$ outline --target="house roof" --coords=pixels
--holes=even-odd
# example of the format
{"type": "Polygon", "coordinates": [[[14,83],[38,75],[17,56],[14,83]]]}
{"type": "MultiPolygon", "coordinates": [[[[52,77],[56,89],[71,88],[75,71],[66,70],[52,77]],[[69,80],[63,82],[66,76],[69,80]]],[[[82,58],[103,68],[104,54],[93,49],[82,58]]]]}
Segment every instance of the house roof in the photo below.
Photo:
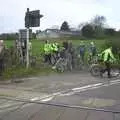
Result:
{"type": "Polygon", "coordinates": [[[45,32],[49,31],[56,32],[57,32],[57,33],[61,31],[58,29],[46,29],[45,32]]]}
{"type": "Polygon", "coordinates": [[[74,31],[62,31],[58,29],[47,29],[41,32],[42,33],[46,33],[47,34],[49,32],[58,33],[56,34],[65,35],[80,35],[81,31],[78,30],[74,31]]]}

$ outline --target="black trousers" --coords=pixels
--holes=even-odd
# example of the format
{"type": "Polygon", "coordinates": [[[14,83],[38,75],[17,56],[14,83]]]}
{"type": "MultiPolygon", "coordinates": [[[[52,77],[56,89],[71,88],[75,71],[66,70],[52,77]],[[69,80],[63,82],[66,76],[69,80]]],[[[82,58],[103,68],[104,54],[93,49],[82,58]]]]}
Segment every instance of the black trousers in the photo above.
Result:
{"type": "Polygon", "coordinates": [[[105,66],[106,68],[101,70],[101,74],[102,74],[107,71],[108,77],[111,77],[110,71],[111,73],[111,67],[109,62],[105,62],[105,66]]]}
{"type": "Polygon", "coordinates": [[[44,62],[51,64],[51,54],[46,54],[44,57],[44,62]]]}
{"type": "Polygon", "coordinates": [[[84,63],[84,59],[85,53],[80,53],[80,57],[81,57],[83,63],[84,63]]]}

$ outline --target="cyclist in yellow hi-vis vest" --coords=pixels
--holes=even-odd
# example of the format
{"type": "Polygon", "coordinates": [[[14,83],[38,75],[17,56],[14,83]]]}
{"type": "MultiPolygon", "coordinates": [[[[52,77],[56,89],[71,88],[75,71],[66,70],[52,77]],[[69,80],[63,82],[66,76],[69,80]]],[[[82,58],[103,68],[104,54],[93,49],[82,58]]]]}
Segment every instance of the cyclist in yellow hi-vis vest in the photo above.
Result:
{"type": "Polygon", "coordinates": [[[46,42],[45,40],[44,49],[44,62],[49,62],[47,63],[51,64],[51,45],[48,40],[46,42]]]}
{"type": "Polygon", "coordinates": [[[108,78],[112,77],[111,76],[110,72],[111,70],[111,64],[113,61],[117,61],[116,60],[112,52],[112,47],[109,48],[103,51],[100,55],[101,59],[105,64],[106,68],[103,70],[101,70],[101,77],[102,75],[105,71],[107,71],[108,75],[108,78]]]}

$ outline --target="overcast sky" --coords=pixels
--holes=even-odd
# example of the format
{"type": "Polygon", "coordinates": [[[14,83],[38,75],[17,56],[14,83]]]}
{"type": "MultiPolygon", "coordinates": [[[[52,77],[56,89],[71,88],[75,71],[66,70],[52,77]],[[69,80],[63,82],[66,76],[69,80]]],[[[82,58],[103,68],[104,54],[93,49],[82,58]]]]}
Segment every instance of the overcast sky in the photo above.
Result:
{"type": "Polygon", "coordinates": [[[96,15],[102,15],[106,17],[107,18],[107,22],[109,25],[110,26],[119,29],[120,27],[120,13],[119,15],[120,7],[120,0],[2,0],[4,1],[1,0],[0,7],[0,33],[9,32],[15,32],[19,30],[20,29],[24,28],[24,18],[26,10],[28,7],[31,10],[39,9],[40,11],[44,16],[41,20],[41,26],[33,29],[42,29],[42,30],[50,27],[54,25],[61,25],[63,21],[68,21],[68,22],[72,27],[77,26],[82,22],[85,22],[90,20],[96,15]]]}

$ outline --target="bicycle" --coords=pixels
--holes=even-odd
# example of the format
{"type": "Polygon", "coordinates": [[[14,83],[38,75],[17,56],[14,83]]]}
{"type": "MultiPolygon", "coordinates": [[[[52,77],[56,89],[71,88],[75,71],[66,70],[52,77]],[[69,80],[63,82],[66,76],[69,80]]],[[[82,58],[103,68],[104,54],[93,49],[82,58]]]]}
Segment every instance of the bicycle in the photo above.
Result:
{"type": "Polygon", "coordinates": [[[84,66],[84,63],[81,56],[80,55],[78,47],[74,46],[76,47],[73,47],[73,50],[71,54],[72,54],[72,61],[73,69],[78,70],[82,70],[84,66]]]}
{"type": "Polygon", "coordinates": [[[56,63],[58,59],[58,54],[60,53],[52,53],[51,56],[51,65],[55,65],[55,63],[56,63]]]}
{"type": "Polygon", "coordinates": [[[70,70],[71,72],[72,68],[71,59],[71,54],[69,53],[67,53],[67,57],[61,57],[59,53],[58,58],[58,59],[55,64],[52,68],[52,69],[56,69],[58,71],[56,72],[61,72],[61,73],[65,71],[66,70],[70,70]]]}
{"type": "Polygon", "coordinates": [[[75,59],[75,69],[78,70],[82,70],[84,65],[84,64],[82,60],[80,55],[77,55],[75,59]]]}
{"type": "MultiPolygon", "coordinates": [[[[96,77],[104,77],[102,78],[107,77],[106,71],[105,73],[102,73],[100,72],[105,69],[105,66],[103,62],[99,62],[99,63],[92,64],[90,67],[90,72],[92,76],[96,77]],[[100,75],[102,74],[102,76],[100,75]]],[[[115,64],[117,65],[113,64],[111,66],[111,76],[115,78],[120,77],[120,65],[115,64]]]]}
{"type": "Polygon", "coordinates": [[[92,53],[89,53],[87,59],[87,63],[89,67],[92,63],[93,64],[97,63],[98,59],[98,56],[97,55],[93,56],[92,53]]]}

